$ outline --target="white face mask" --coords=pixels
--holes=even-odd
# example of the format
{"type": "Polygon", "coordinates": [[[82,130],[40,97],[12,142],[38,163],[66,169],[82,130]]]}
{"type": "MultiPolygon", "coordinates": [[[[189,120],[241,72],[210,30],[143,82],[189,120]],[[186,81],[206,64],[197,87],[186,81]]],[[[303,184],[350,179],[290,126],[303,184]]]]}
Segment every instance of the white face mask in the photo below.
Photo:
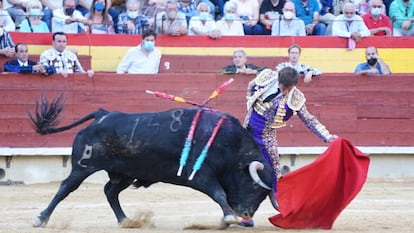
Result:
{"type": "Polygon", "coordinates": [[[381,13],[381,8],[372,8],[371,10],[371,14],[374,16],[379,16],[381,13]]]}
{"type": "Polygon", "coordinates": [[[127,13],[128,17],[134,19],[138,17],[138,12],[134,11],[135,12],[128,11],[127,13]]]}
{"type": "Polygon", "coordinates": [[[39,9],[34,8],[30,9],[30,15],[33,16],[40,16],[41,14],[41,13],[40,9],[39,9]]]}
{"type": "Polygon", "coordinates": [[[4,30],[1,26],[0,28],[0,37],[3,36],[4,32],[4,30]]]}
{"type": "Polygon", "coordinates": [[[289,20],[293,19],[294,15],[294,13],[290,11],[287,11],[283,13],[284,18],[288,20],[289,20]]]}

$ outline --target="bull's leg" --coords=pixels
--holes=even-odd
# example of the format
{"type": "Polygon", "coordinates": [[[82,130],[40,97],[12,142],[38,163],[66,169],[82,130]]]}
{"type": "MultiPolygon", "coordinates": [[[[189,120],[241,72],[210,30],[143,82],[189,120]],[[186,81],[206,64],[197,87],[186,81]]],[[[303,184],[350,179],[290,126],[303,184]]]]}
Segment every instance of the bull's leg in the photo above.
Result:
{"type": "Polygon", "coordinates": [[[34,227],[42,227],[46,226],[51,215],[57,205],[72,192],[77,189],[84,180],[90,175],[96,171],[76,170],[72,170],[69,176],[65,180],[61,182],[60,188],[46,209],[42,211],[38,217],[35,220],[33,224],[34,227]]]}
{"type": "Polygon", "coordinates": [[[116,216],[118,223],[120,224],[127,219],[127,218],[119,203],[119,193],[123,190],[125,189],[133,183],[134,179],[132,178],[113,173],[109,173],[110,180],[105,186],[104,191],[106,195],[108,201],[113,211],[116,216]]]}
{"type": "Polygon", "coordinates": [[[201,185],[196,186],[198,187],[192,187],[206,194],[212,198],[216,203],[218,203],[221,208],[223,212],[223,227],[226,227],[231,224],[238,224],[239,222],[234,212],[230,206],[227,201],[227,196],[225,192],[219,183],[212,180],[202,180],[204,181],[199,181],[201,185]]]}

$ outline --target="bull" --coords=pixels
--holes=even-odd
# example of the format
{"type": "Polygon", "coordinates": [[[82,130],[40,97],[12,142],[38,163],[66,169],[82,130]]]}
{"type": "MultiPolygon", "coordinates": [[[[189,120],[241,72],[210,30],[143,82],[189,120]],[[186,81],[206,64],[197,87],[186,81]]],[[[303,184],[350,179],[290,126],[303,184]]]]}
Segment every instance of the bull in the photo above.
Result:
{"type": "Polygon", "coordinates": [[[86,178],[97,171],[104,170],[108,173],[109,179],[104,188],[105,195],[120,225],[129,221],[119,202],[119,193],[131,185],[138,187],[148,187],[152,184],[161,182],[190,187],[207,195],[221,207],[223,213],[222,222],[222,228],[239,222],[237,217],[246,218],[251,218],[263,200],[268,196],[276,208],[276,204],[271,188],[273,176],[273,169],[264,161],[259,148],[248,132],[235,117],[221,112],[200,108],[179,108],[161,112],[151,112],[131,114],[101,109],[91,113],[81,119],[63,127],[57,127],[63,108],[63,97],[61,96],[50,102],[45,98],[41,98],[41,104],[36,100],[35,115],[29,114],[34,129],[41,135],[56,133],[71,129],[93,119],[91,124],[77,133],[72,146],[71,164],[72,168],[68,177],[61,182],[59,189],[49,204],[34,221],[34,227],[42,227],[46,225],[52,213],[58,204],[72,192],[76,190],[86,178]],[[198,123],[195,129],[186,163],[178,175],[180,156],[194,118],[198,110],[202,110],[198,123]],[[195,164],[212,133],[219,119],[224,119],[209,149],[204,161],[195,175],[190,179],[195,164]]]}

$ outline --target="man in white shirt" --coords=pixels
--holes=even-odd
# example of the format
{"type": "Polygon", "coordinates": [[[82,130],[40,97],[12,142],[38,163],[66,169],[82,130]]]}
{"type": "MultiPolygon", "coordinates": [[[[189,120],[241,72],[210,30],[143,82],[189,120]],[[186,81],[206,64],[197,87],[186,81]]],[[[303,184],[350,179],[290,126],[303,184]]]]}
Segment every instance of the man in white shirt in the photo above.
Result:
{"type": "Polygon", "coordinates": [[[281,19],[279,19],[275,20],[272,24],[272,28],[271,35],[276,36],[306,36],[306,33],[304,21],[296,17],[295,12],[295,4],[289,1],[284,4],[283,11],[283,15],[281,19]]]}
{"type": "Polygon", "coordinates": [[[57,9],[53,10],[52,25],[52,32],[78,33],[80,28],[81,31],[86,31],[87,27],[84,25],[87,21],[80,11],[75,9],[78,2],[77,0],[63,0],[62,7],[57,9]]]}
{"type": "Polygon", "coordinates": [[[159,70],[159,66],[161,58],[161,52],[157,49],[155,47],[156,34],[154,30],[150,29],[146,29],[142,34],[142,41],[139,45],[128,50],[118,66],[116,72],[119,74],[126,74],[124,73],[133,74],[157,74],[159,70]]]}
{"type": "Polygon", "coordinates": [[[355,5],[349,2],[344,4],[343,9],[343,14],[336,17],[333,23],[332,28],[332,35],[342,37],[348,38],[352,38],[355,42],[359,42],[363,37],[367,37],[371,35],[371,33],[360,16],[355,14],[355,5]]]}

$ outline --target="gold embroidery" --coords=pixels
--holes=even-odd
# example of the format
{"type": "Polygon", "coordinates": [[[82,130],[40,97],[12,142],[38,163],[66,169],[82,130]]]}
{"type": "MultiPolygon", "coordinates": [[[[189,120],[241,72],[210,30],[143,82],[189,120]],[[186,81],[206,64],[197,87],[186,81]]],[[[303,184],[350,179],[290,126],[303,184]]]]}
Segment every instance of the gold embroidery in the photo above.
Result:
{"type": "Polygon", "coordinates": [[[288,107],[294,111],[299,111],[305,103],[306,101],[306,99],[304,95],[300,90],[295,87],[289,92],[288,96],[288,100],[287,101],[288,107]]]}

